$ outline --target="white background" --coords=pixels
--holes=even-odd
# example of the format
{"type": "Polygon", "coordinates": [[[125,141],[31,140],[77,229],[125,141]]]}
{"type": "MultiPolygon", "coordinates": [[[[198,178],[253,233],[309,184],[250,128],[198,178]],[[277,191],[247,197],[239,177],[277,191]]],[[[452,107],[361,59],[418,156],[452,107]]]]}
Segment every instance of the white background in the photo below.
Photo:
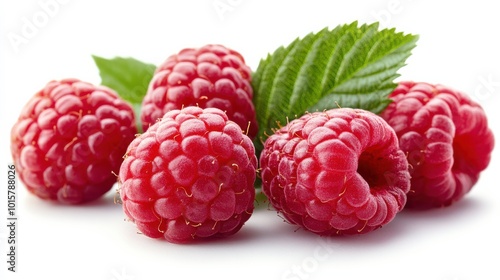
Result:
{"type": "MultiPolygon", "coordinates": [[[[499,37],[500,18],[494,1],[412,1],[408,0],[348,1],[275,1],[223,0],[187,1],[104,1],[54,0],[22,1],[8,0],[0,3],[0,136],[0,180],[6,181],[7,165],[11,160],[9,146],[10,129],[25,102],[50,80],[73,77],[98,84],[100,80],[90,54],[106,57],[129,56],[158,65],[168,56],[186,47],[199,47],[208,43],[220,43],[239,51],[254,71],[260,59],[276,48],[310,32],[358,20],[364,23],[379,20],[382,26],[420,35],[418,45],[399,79],[440,83],[462,90],[481,103],[489,117],[491,127],[499,140],[500,48],[499,37]],[[23,36],[22,42],[16,44],[11,41],[14,36],[23,36]],[[57,3],[49,10],[43,9],[43,3],[57,3]],[[26,33],[28,24],[35,24],[36,29],[26,33]]],[[[7,272],[6,182],[0,184],[0,218],[0,279],[78,279],[135,280],[192,278],[227,279],[431,279],[441,280],[500,279],[499,264],[500,242],[498,236],[500,209],[499,166],[500,154],[496,148],[490,166],[482,175],[479,182],[464,200],[448,208],[421,212],[403,211],[390,224],[374,232],[360,236],[323,239],[285,223],[264,205],[258,208],[239,233],[230,238],[214,242],[191,245],[176,245],[137,234],[133,224],[126,222],[120,206],[113,204],[114,189],[102,199],[90,204],[72,207],[47,203],[27,193],[19,182],[17,203],[18,223],[18,260],[16,273],[7,272]]]]}

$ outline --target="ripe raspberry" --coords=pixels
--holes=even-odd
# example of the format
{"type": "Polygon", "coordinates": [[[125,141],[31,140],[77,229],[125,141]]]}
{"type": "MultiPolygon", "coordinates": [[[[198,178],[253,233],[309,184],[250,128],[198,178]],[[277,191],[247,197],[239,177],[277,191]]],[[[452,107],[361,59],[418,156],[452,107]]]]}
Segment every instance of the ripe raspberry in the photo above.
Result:
{"type": "Polygon", "coordinates": [[[282,213],[289,222],[321,235],[332,235],[366,233],[389,223],[404,206],[410,182],[407,162],[404,154],[399,148],[396,135],[393,130],[382,118],[368,111],[345,108],[307,114],[291,122],[277,131],[266,140],[260,159],[262,171],[263,190],[276,210],[282,213]]]}
{"type": "Polygon", "coordinates": [[[18,120],[11,129],[11,152],[21,180],[30,192],[43,199],[56,200],[64,203],[73,204],[85,202],[96,199],[108,191],[117,180],[113,172],[118,172],[125,150],[137,132],[135,125],[133,108],[119,97],[114,91],[102,86],[96,86],[73,78],[59,81],[51,81],[41,90],[35,94],[23,109],[18,120]]]}
{"type": "Polygon", "coordinates": [[[408,196],[407,207],[424,208],[447,206],[461,199],[474,185],[478,181],[480,172],[488,166],[494,144],[494,135],[488,127],[486,115],[480,105],[470,100],[465,94],[441,85],[434,85],[426,83],[401,82],[391,95],[393,101],[381,115],[394,129],[398,136],[401,148],[407,155],[412,177],[411,182],[411,190],[408,196]]]}
{"type": "Polygon", "coordinates": [[[218,108],[222,110],[228,115],[229,119],[235,122],[252,138],[257,134],[258,130],[254,106],[252,102],[253,92],[251,85],[251,70],[245,63],[244,58],[237,52],[220,45],[207,45],[199,49],[185,49],[176,54],[171,56],[161,65],[157,68],[150,84],[142,105],[141,120],[145,131],[168,111],[189,106],[197,106],[203,108],[218,108]]]}
{"type": "Polygon", "coordinates": [[[250,217],[253,211],[253,203],[255,196],[254,184],[257,160],[252,142],[235,122],[230,121],[224,112],[215,108],[203,109],[191,106],[180,110],[174,110],[165,114],[162,120],[156,123],[130,144],[126,157],[120,169],[119,178],[121,185],[120,191],[124,212],[136,225],[144,235],[154,238],[163,238],[174,243],[183,243],[200,238],[227,236],[236,233],[250,217]]]}

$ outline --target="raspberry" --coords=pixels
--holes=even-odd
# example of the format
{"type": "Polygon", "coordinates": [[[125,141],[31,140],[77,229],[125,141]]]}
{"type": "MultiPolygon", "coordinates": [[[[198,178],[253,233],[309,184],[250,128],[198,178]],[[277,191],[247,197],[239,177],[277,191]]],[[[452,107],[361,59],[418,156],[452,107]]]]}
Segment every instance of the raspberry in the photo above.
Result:
{"type": "Polygon", "coordinates": [[[257,161],[253,144],[237,124],[229,120],[224,112],[215,108],[202,109],[194,106],[190,106],[179,110],[173,110],[165,114],[163,118],[130,144],[126,157],[120,169],[119,178],[121,185],[120,191],[124,212],[136,225],[141,232],[151,238],[164,238],[171,243],[184,243],[197,239],[228,236],[237,233],[253,212],[253,203],[255,196],[254,184],[257,161]]]}
{"type": "Polygon", "coordinates": [[[494,144],[494,135],[488,127],[486,115],[480,105],[472,101],[465,94],[442,85],[434,85],[426,83],[407,82],[400,83],[390,96],[393,101],[381,114],[395,130],[398,136],[401,148],[407,155],[412,177],[411,182],[411,190],[408,196],[407,207],[420,208],[429,208],[447,206],[460,199],[469,192],[478,180],[480,172],[488,166],[494,144]]]}
{"type": "Polygon", "coordinates": [[[366,233],[389,223],[404,206],[410,185],[407,159],[399,148],[397,138],[392,128],[379,116],[365,110],[343,108],[307,114],[291,122],[278,130],[266,140],[260,159],[262,171],[263,191],[277,211],[283,214],[289,222],[321,235],[334,235],[366,233]]]}
{"type": "Polygon", "coordinates": [[[113,91],[103,86],[97,86],[75,79],[66,79],[59,81],[51,81],[43,89],[36,93],[24,107],[19,118],[11,129],[11,148],[12,156],[21,180],[30,192],[43,199],[54,200],[69,204],[75,204],[90,201],[98,198],[108,191],[117,180],[113,172],[117,173],[127,147],[137,132],[135,125],[133,108],[113,91]]]}
{"type": "Polygon", "coordinates": [[[250,138],[254,138],[258,131],[254,105],[252,104],[253,92],[250,82],[251,78],[251,70],[245,63],[244,58],[237,52],[220,45],[207,45],[197,49],[183,49],[177,54],[171,56],[161,65],[156,69],[155,74],[150,83],[148,91],[143,101],[141,119],[144,131],[146,130],[167,112],[174,109],[180,109],[191,105],[203,108],[218,108],[224,111],[232,121],[236,122],[248,134],[250,138]]]}

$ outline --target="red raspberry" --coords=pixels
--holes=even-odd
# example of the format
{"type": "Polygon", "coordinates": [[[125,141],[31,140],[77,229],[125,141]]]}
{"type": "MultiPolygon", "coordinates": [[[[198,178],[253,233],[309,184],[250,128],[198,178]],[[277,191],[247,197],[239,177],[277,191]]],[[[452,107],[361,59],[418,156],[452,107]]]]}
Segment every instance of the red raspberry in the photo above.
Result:
{"type": "Polygon", "coordinates": [[[244,58],[237,52],[220,45],[207,45],[198,49],[185,49],[176,54],[171,56],[161,65],[156,69],[155,74],[150,83],[148,91],[143,101],[141,116],[144,131],[153,124],[167,112],[174,109],[180,109],[191,105],[203,108],[218,108],[222,110],[228,115],[229,119],[235,122],[252,138],[257,134],[258,130],[254,106],[252,102],[253,92],[251,85],[251,70],[245,63],[244,58]]]}
{"type": "Polygon", "coordinates": [[[291,122],[277,131],[266,140],[260,159],[262,171],[263,190],[276,210],[282,213],[289,222],[321,235],[332,235],[366,233],[389,223],[404,206],[410,185],[408,166],[405,155],[399,148],[396,135],[393,130],[382,118],[368,111],[345,108],[307,114],[291,122]]]}
{"type": "Polygon", "coordinates": [[[94,85],[74,79],[67,79],[59,81],[51,81],[41,90],[35,94],[23,109],[18,120],[11,129],[11,152],[21,180],[30,192],[43,199],[56,200],[64,203],[73,204],[90,201],[98,198],[108,191],[117,180],[113,172],[117,173],[127,147],[137,132],[132,107],[109,88],[94,85]]]}
{"type": "Polygon", "coordinates": [[[134,140],[130,145],[124,161],[120,169],[119,179],[121,183],[120,191],[124,212],[136,225],[144,235],[154,238],[163,238],[174,243],[184,243],[200,238],[227,236],[236,233],[250,217],[253,211],[253,203],[255,196],[254,184],[257,161],[252,141],[245,135],[237,124],[228,120],[227,115],[221,110],[214,108],[203,109],[191,106],[180,110],[173,110],[164,115],[163,119],[153,125],[143,134],[134,140]]]}
{"type": "Polygon", "coordinates": [[[486,115],[480,105],[470,100],[465,94],[441,85],[434,85],[426,83],[401,82],[391,95],[393,101],[381,115],[395,130],[399,138],[401,149],[407,153],[408,160],[412,177],[411,182],[411,190],[408,195],[407,207],[424,208],[447,206],[461,199],[474,185],[478,180],[480,172],[488,166],[494,144],[494,135],[488,127],[486,115]]]}

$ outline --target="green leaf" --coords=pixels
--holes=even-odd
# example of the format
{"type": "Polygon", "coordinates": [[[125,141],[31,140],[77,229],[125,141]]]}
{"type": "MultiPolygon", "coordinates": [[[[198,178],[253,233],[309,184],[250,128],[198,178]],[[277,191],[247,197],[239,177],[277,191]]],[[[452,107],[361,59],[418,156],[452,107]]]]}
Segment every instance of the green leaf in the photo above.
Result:
{"type": "Polygon", "coordinates": [[[127,58],[117,57],[110,59],[108,59],[93,55],[94,61],[98,67],[101,79],[101,84],[106,86],[114,90],[125,100],[131,103],[135,110],[137,128],[139,132],[142,132],[142,127],[140,123],[140,112],[142,101],[147,92],[149,84],[153,76],[156,66],[152,64],[145,63],[133,58],[127,58]]]}
{"type": "Polygon", "coordinates": [[[399,76],[397,72],[405,63],[418,39],[416,35],[399,33],[392,29],[378,30],[378,23],[358,26],[357,22],[338,26],[331,30],[326,28],[316,33],[311,33],[302,38],[298,38],[285,47],[280,47],[261,61],[253,76],[254,101],[259,125],[259,133],[255,143],[258,154],[262,148],[262,144],[268,134],[277,126],[302,115],[306,112],[319,111],[339,107],[359,108],[379,113],[391,102],[388,96],[396,86],[393,80],[399,76]]]}

